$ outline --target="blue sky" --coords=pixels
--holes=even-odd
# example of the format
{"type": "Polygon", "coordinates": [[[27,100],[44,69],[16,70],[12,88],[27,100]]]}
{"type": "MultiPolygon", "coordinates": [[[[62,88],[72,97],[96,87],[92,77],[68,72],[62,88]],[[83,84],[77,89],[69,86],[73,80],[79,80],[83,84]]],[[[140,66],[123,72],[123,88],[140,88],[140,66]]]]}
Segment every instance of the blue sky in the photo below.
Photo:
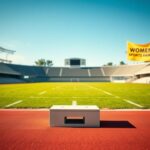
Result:
{"type": "Polygon", "coordinates": [[[126,60],[126,44],[128,40],[135,43],[145,43],[150,42],[150,0],[0,0],[0,46],[10,49],[16,50],[15,56],[8,57],[14,60],[14,63],[33,65],[35,60],[42,58],[53,60],[54,66],[63,66],[65,58],[75,57],[84,58],[87,60],[87,66],[97,66],[105,64],[108,62],[112,62],[117,65],[122,60],[128,63],[131,63],[126,60]]]}

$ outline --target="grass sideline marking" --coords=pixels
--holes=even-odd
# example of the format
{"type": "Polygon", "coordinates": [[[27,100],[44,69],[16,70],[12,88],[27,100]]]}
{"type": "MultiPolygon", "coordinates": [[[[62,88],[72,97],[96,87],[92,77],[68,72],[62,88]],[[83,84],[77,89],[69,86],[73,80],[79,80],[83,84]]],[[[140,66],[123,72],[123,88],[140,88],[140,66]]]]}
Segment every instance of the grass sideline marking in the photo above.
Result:
{"type": "Polygon", "coordinates": [[[95,89],[99,91],[101,91],[106,94],[112,96],[114,95],[112,94],[111,93],[106,91],[99,88],[98,88],[88,85],[88,87],[95,89]]]}
{"type": "Polygon", "coordinates": [[[133,102],[130,100],[124,99],[125,102],[129,103],[138,107],[143,108],[143,106],[133,102]]]}
{"type": "Polygon", "coordinates": [[[57,86],[51,89],[54,90],[64,87],[65,86],[60,85],[62,86],[57,86]]]}
{"type": "Polygon", "coordinates": [[[13,103],[9,104],[5,106],[6,108],[17,104],[22,102],[22,100],[18,100],[20,101],[17,101],[13,103]]]}
{"type": "MultiPolygon", "coordinates": [[[[88,85],[88,87],[101,91],[108,95],[114,96],[116,98],[121,98],[119,96],[115,95],[112,94],[108,92],[98,88],[88,85]]],[[[138,107],[143,108],[143,106],[133,102],[131,100],[123,99],[125,102],[129,103],[138,107]]]]}
{"type": "Polygon", "coordinates": [[[48,91],[43,91],[38,94],[41,95],[42,95],[46,93],[48,91]]]}
{"type": "MultiPolygon", "coordinates": [[[[84,98],[82,99],[95,98],[111,98],[107,96],[98,96],[94,97],[90,96],[92,97],[88,96],[55,96],[49,97],[51,96],[47,97],[39,97],[35,96],[31,96],[28,98],[35,99],[42,98],[43,100],[43,98],[47,99],[48,97],[48,99],[52,98],[56,99],[54,98],[62,98],[60,99],[65,98],[76,98],[81,99],[84,98]]],[[[114,98],[116,98],[115,96],[114,98]]]]}
{"type": "Polygon", "coordinates": [[[20,89],[20,84],[14,86],[13,89],[13,93],[11,92],[12,90],[12,85],[4,88],[5,87],[0,87],[0,107],[3,108],[7,109],[14,108],[43,108],[48,107],[54,104],[66,104],[66,101],[69,105],[73,99],[77,100],[79,105],[80,104],[97,104],[100,108],[105,109],[120,109],[124,108],[127,109],[131,108],[136,109],[145,109],[150,108],[150,106],[148,102],[149,98],[149,88],[147,85],[127,84],[121,85],[123,84],[111,83],[102,83],[104,84],[98,83],[81,83],[76,83],[45,83],[25,84],[21,85],[22,88],[20,89]],[[5,105],[12,103],[19,100],[23,100],[23,102],[19,104],[5,108],[5,105]],[[135,103],[139,104],[144,107],[141,108],[125,101],[124,99],[129,100],[135,103]],[[100,90],[101,89],[107,91],[105,92],[110,92],[113,96],[107,94],[100,90]],[[42,95],[39,95],[39,93],[44,91],[47,91],[47,93],[42,95]],[[53,90],[53,88],[58,86],[61,85],[57,90],[53,90]],[[144,92],[145,93],[141,95],[140,90],[141,88],[144,92]],[[18,89],[20,90],[22,94],[18,94],[18,89]],[[90,86],[96,87],[95,88],[89,87],[88,88],[88,84],[90,86]],[[143,99],[140,103],[139,98],[143,99]],[[35,101],[36,102],[36,106],[34,106],[35,101]],[[136,91],[132,92],[132,90],[133,89],[136,91]],[[9,89],[10,91],[8,95],[8,93],[9,89]],[[125,90],[123,89],[127,89],[127,91],[125,90]],[[100,89],[95,89],[98,88],[100,89]]]}

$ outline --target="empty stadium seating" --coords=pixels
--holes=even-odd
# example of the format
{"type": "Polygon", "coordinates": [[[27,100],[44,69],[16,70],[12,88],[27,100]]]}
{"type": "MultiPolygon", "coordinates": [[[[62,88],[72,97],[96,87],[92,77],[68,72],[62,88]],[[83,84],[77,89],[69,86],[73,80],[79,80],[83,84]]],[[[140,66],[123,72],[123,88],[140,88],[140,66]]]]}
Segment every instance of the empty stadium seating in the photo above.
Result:
{"type": "Polygon", "coordinates": [[[146,66],[134,74],[138,75],[145,74],[150,74],[150,64],[146,66]]]}
{"type": "Polygon", "coordinates": [[[93,81],[100,82],[105,82],[116,81],[114,80],[121,82],[134,82],[136,78],[149,77],[150,75],[150,64],[146,63],[145,64],[131,65],[113,66],[93,67],[76,68],[58,67],[46,67],[32,66],[20,65],[10,64],[0,63],[0,83],[10,83],[31,82],[63,82],[67,81],[74,82],[87,82],[85,81],[91,82],[95,82],[93,81]]]}
{"type": "Polygon", "coordinates": [[[2,63],[0,63],[0,73],[3,74],[7,74],[16,75],[20,75],[20,73],[15,71],[10,67],[6,64],[2,63]]]}
{"type": "Polygon", "coordinates": [[[45,75],[51,77],[56,77],[60,76],[60,72],[61,68],[59,67],[46,67],[44,68],[43,68],[45,75]]]}
{"type": "Polygon", "coordinates": [[[97,68],[93,68],[89,69],[90,73],[92,77],[100,76],[104,76],[103,68],[99,68],[101,67],[97,68]]]}
{"type": "Polygon", "coordinates": [[[45,76],[45,71],[44,73],[43,67],[32,66],[18,65],[11,64],[7,64],[7,66],[8,66],[15,71],[18,72],[22,75],[35,76],[45,76]]]}
{"type": "Polygon", "coordinates": [[[117,68],[118,67],[110,66],[104,66],[103,68],[102,66],[105,76],[111,76],[117,68]]]}
{"type": "Polygon", "coordinates": [[[125,65],[117,66],[113,73],[112,72],[111,76],[131,76],[136,75],[134,74],[140,70],[145,67],[145,64],[140,64],[138,65],[125,65]]]}
{"type": "Polygon", "coordinates": [[[88,73],[88,69],[76,68],[63,68],[62,75],[62,77],[88,77],[89,76],[88,73]]]}

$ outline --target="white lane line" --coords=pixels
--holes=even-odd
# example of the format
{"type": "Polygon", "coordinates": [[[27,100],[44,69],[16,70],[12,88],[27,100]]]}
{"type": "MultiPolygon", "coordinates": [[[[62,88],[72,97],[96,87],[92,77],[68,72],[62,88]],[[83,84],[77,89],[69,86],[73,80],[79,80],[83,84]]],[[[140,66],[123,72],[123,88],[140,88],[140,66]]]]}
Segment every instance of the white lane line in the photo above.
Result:
{"type": "Polygon", "coordinates": [[[130,100],[124,99],[125,102],[129,103],[138,107],[142,108],[143,106],[133,102],[130,100]]]}
{"type": "Polygon", "coordinates": [[[46,93],[48,91],[43,91],[38,94],[41,95],[42,95],[46,93]]]}
{"type": "Polygon", "coordinates": [[[88,85],[88,87],[95,89],[99,91],[101,91],[106,94],[109,95],[113,96],[113,94],[111,94],[111,93],[106,91],[99,88],[98,88],[88,85]]]}
{"type": "Polygon", "coordinates": [[[113,96],[112,94],[106,91],[102,90],[100,91],[103,91],[105,94],[113,96]]]}
{"type": "Polygon", "coordinates": [[[62,86],[57,86],[53,88],[51,89],[54,90],[64,87],[62,86]]]}
{"type": "MultiPolygon", "coordinates": [[[[41,98],[49,98],[47,99],[54,98],[76,98],[81,99],[79,98],[83,99],[87,99],[91,98],[89,99],[94,98],[109,98],[111,97],[105,96],[95,96],[97,97],[88,96],[90,97],[86,96],[87,97],[83,96],[79,97],[80,96],[62,96],[64,97],[60,96],[55,96],[43,97],[35,96],[30,96],[29,98],[34,99],[38,98],[36,99],[41,98]]],[[[114,98],[116,98],[115,96],[114,98]]]]}
{"type": "Polygon", "coordinates": [[[22,100],[18,100],[20,101],[17,101],[13,103],[7,105],[4,107],[9,107],[17,104],[22,102],[22,100]]]}
{"type": "MultiPolygon", "coordinates": [[[[96,89],[103,92],[104,93],[108,95],[114,96],[116,98],[122,98],[116,95],[114,95],[108,92],[98,88],[91,86],[88,85],[88,87],[95,89],[96,89]]],[[[125,102],[129,103],[138,107],[143,108],[143,106],[133,102],[131,100],[123,99],[125,102]]]]}

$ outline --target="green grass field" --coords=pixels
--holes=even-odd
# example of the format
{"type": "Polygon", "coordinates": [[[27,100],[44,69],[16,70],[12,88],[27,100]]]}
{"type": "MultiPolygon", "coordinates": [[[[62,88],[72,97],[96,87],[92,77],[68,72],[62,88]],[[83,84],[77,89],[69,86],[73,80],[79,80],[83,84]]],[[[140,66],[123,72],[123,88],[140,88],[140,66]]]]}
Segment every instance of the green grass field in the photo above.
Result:
{"type": "Polygon", "coordinates": [[[130,84],[108,83],[91,83],[68,82],[64,83],[43,83],[21,84],[10,84],[0,85],[0,108],[48,108],[53,105],[70,105],[74,99],[80,105],[84,104],[95,105],[99,106],[100,108],[117,109],[128,108],[145,109],[150,108],[150,85],[142,84],[130,84]]]}

